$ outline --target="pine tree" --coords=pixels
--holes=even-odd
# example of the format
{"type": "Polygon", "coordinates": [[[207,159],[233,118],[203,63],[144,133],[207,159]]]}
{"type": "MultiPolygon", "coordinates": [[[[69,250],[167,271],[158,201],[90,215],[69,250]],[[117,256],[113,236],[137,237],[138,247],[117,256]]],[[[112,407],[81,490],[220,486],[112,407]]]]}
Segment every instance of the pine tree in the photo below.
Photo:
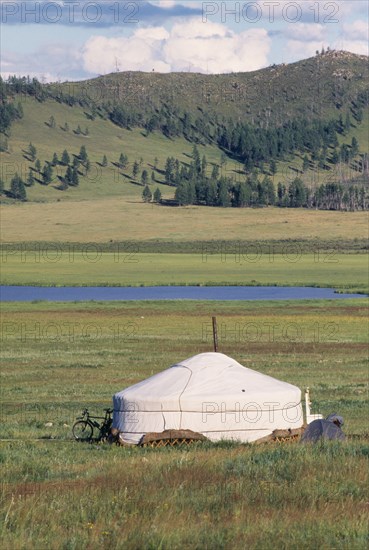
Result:
{"type": "Polygon", "coordinates": [[[87,126],[85,129],[84,135],[87,136],[89,135],[89,129],[87,126]]]}
{"type": "Polygon", "coordinates": [[[150,189],[148,185],[146,185],[143,191],[142,196],[144,202],[150,202],[152,199],[152,194],[150,189]]]}
{"type": "Polygon", "coordinates": [[[137,178],[139,171],[139,165],[137,161],[135,161],[133,165],[132,172],[134,180],[135,179],[137,178]]]}
{"type": "Polygon", "coordinates": [[[107,156],[105,155],[104,155],[101,163],[102,167],[106,167],[108,164],[107,156]]]}
{"type": "Polygon", "coordinates": [[[79,135],[80,133],[81,135],[82,131],[80,125],[78,125],[76,131],[75,129],[75,133],[79,135]]]}
{"type": "Polygon", "coordinates": [[[339,154],[337,150],[338,149],[334,149],[332,153],[331,160],[332,163],[334,164],[338,164],[339,160],[339,154]]]}
{"type": "Polygon", "coordinates": [[[23,107],[21,102],[18,102],[17,107],[17,115],[19,119],[22,119],[24,115],[23,107]]]}
{"type": "Polygon", "coordinates": [[[43,168],[43,184],[46,185],[50,184],[52,180],[53,171],[51,165],[52,164],[46,163],[45,164],[43,168]]]}
{"type": "Polygon", "coordinates": [[[70,161],[70,157],[66,149],[65,149],[62,154],[61,163],[64,165],[69,165],[70,161]]]}
{"type": "Polygon", "coordinates": [[[24,201],[27,199],[27,195],[26,190],[24,183],[21,178],[19,178],[18,189],[18,199],[24,201]]]}
{"type": "Polygon", "coordinates": [[[87,175],[87,174],[91,169],[91,164],[89,159],[87,158],[85,162],[85,175],[87,175]]]}
{"type": "Polygon", "coordinates": [[[219,167],[218,165],[214,165],[212,170],[211,177],[212,180],[217,180],[219,176],[219,167]]]}
{"type": "Polygon", "coordinates": [[[71,180],[71,184],[74,186],[78,186],[79,184],[79,177],[78,172],[76,168],[74,168],[72,169],[71,180]]]}
{"type": "Polygon", "coordinates": [[[12,179],[11,181],[10,188],[11,193],[15,199],[24,200],[26,200],[26,190],[25,186],[23,182],[17,173],[16,173],[12,179]]]}
{"type": "Polygon", "coordinates": [[[54,116],[50,116],[48,124],[50,128],[54,129],[56,126],[56,122],[54,116]]]}
{"type": "Polygon", "coordinates": [[[36,171],[40,174],[41,170],[41,164],[39,159],[38,158],[35,162],[35,167],[36,171]]]}
{"type": "Polygon", "coordinates": [[[189,180],[191,181],[187,182],[187,196],[188,204],[194,204],[196,203],[196,199],[197,197],[195,184],[193,180],[189,180]]]}
{"type": "Polygon", "coordinates": [[[207,160],[205,155],[203,155],[201,163],[201,173],[203,176],[204,177],[206,176],[207,160]]]}
{"type": "Polygon", "coordinates": [[[1,134],[0,135],[0,152],[7,152],[8,150],[8,140],[5,135],[1,134]]]}
{"type": "Polygon", "coordinates": [[[359,143],[356,137],[353,137],[351,143],[351,157],[353,158],[357,156],[359,152],[359,143]]]}
{"type": "Polygon", "coordinates": [[[159,204],[160,203],[162,199],[162,195],[160,190],[158,187],[155,191],[153,196],[154,202],[159,204]]]}
{"type": "Polygon", "coordinates": [[[71,166],[68,165],[64,178],[64,182],[69,185],[73,185],[73,171],[75,170],[72,170],[71,166]]]}
{"type": "Polygon", "coordinates": [[[226,180],[223,176],[219,181],[218,186],[218,205],[222,207],[226,207],[230,206],[230,199],[228,189],[228,185],[226,180]]]}
{"type": "Polygon", "coordinates": [[[324,169],[325,167],[326,156],[325,155],[323,151],[322,151],[318,158],[318,166],[320,169],[324,169]]]}
{"type": "Polygon", "coordinates": [[[275,175],[277,172],[277,165],[275,160],[273,158],[270,162],[270,172],[272,176],[276,176],[275,175]]]}
{"type": "Polygon", "coordinates": [[[165,180],[167,184],[172,185],[176,182],[176,174],[177,176],[176,163],[174,157],[168,157],[166,161],[165,168],[165,180]]]}
{"type": "Polygon", "coordinates": [[[243,181],[239,184],[238,195],[238,196],[236,204],[238,207],[244,207],[249,205],[250,203],[250,188],[247,184],[247,183],[243,181]]]}
{"type": "Polygon", "coordinates": [[[83,164],[85,164],[88,158],[88,156],[86,148],[83,144],[80,149],[79,156],[79,158],[83,164]]]}
{"type": "Polygon", "coordinates": [[[302,181],[300,178],[295,178],[290,184],[288,189],[289,201],[289,207],[300,207],[304,206],[306,199],[306,191],[302,181]]]}
{"type": "Polygon", "coordinates": [[[147,170],[146,169],[144,170],[143,171],[141,175],[141,180],[142,184],[146,186],[148,183],[148,181],[149,179],[147,170]]]}
{"type": "Polygon", "coordinates": [[[2,178],[0,176],[0,194],[3,194],[4,190],[4,182],[2,178]]]}
{"type": "Polygon", "coordinates": [[[181,182],[176,189],[175,194],[175,199],[180,206],[184,206],[189,204],[188,189],[188,183],[186,182],[181,182]]]}
{"type": "Polygon", "coordinates": [[[27,186],[31,187],[32,186],[33,186],[35,182],[33,174],[33,171],[30,169],[28,173],[27,180],[27,186]]]}
{"type": "Polygon", "coordinates": [[[51,164],[53,165],[51,166],[55,166],[57,165],[59,161],[58,162],[58,157],[56,152],[54,152],[51,164]]]}
{"type": "Polygon", "coordinates": [[[274,205],[275,203],[276,198],[275,194],[275,190],[273,182],[270,177],[266,176],[263,181],[264,190],[265,196],[265,204],[270,205],[274,205]]]}
{"type": "Polygon", "coordinates": [[[153,170],[151,173],[151,180],[154,184],[155,180],[155,173],[153,170]]]}
{"type": "Polygon", "coordinates": [[[217,186],[216,179],[212,178],[209,182],[207,187],[206,192],[205,202],[207,206],[216,206],[217,202],[217,186]]]}
{"type": "Polygon", "coordinates": [[[227,157],[224,152],[222,152],[220,162],[222,168],[226,166],[227,164],[227,157]]]}
{"type": "Polygon", "coordinates": [[[36,159],[37,154],[37,150],[35,146],[30,142],[28,148],[28,153],[31,161],[34,162],[36,159]]]}
{"type": "Polygon", "coordinates": [[[196,145],[195,146],[194,144],[192,153],[193,163],[196,175],[201,173],[201,162],[199,153],[198,149],[196,145]]]}
{"type": "Polygon", "coordinates": [[[128,157],[123,153],[121,153],[120,156],[119,160],[119,164],[120,168],[125,169],[127,167],[128,163],[128,157]]]}
{"type": "Polygon", "coordinates": [[[308,157],[305,153],[305,155],[303,159],[302,171],[305,173],[308,169],[310,164],[309,161],[308,157]]]}

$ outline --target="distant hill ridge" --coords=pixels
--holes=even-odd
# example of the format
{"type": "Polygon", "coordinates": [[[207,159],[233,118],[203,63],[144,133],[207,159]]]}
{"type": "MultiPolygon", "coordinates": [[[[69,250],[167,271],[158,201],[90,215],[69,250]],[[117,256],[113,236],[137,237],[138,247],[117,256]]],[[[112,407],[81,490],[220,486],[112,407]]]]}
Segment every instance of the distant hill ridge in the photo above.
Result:
{"type": "Polygon", "coordinates": [[[279,64],[251,72],[208,75],[197,73],[159,73],[131,72],[113,73],[84,81],[47,85],[48,90],[58,99],[66,100],[69,96],[78,101],[91,101],[98,105],[108,102],[121,104],[141,112],[145,112],[165,106],[183,110],[197,116],[202,113],[248,122],[259,125],[281,125],[285,120],[298,117],[319,118],[336,118],[337,113],[350,107],[359,94],[369,96],[369,82],[368,57],[343,51],[329,51],[308,59],[289,64],[279,64]]]}

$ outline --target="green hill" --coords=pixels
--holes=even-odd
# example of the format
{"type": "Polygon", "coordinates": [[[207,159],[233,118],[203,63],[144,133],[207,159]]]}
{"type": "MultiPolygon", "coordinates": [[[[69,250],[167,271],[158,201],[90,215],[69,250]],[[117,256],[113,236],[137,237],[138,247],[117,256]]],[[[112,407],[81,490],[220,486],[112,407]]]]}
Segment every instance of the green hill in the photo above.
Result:
{"type": "MultiPolygon", "coordinates": [[[[26,186],[27,201],[61,201],[120,196],[140,200],[143,188],[140,175],[146,169],[152,191],[158,186],[164,199],[173,199],[175,188],[166,181],[165,164],[167,157],[178,159],[181,167],[189,167],[193,147],[196,143],[201,158],[205,155],[207,160],[206,175],[210,176],[215,165],[219,165],[221,175],[238,182],[244,179],[244,155],[238,155],[236,145],[224,146],[221,141],[228,133],[239,132],[238,124],[247,124],[246,131],[252,132],[253,143],[268,142],[270,132],[285,131],[286,122],[303,120],[314,121],[316,126],[332,120],[344,125],[338,135],[337,148],[345,143],[349,152],[353,136],[359,141],[357,157],[339,168],[340,177],[362,183],[365,179],[365,155],[368,151],[369,119],[367,109],[369,83],[367,57],[343,52],[329,52],[294,64],[273,66],[256,72],[221,75],[206,75],[187,73],[158,74],[137,72],[117,73],[82,82],[33,86],[26,78],[8,86],[8,97],[3,97],[3,105],[7,103],[16,111],[21,104],[20,113],[1,136],[2,178],[5,190],[1,202],[13,201],[9,184],[16,171],[25,182],[31,170],[35,185],[26,186]],[[90,163],[89,173],[81,164],[78,169],[79,186],[63,186],[67,166],[58,163],[54,166],[51,182],[45,185],[28,153],[30,141],[36,148],[41,167],[51,162],[55,152],[60,162],[63,151],[67,149],[71,160],[79,155],[81,145],[86,147],[90,163]],[[124,169],[118,163],[121,152],[129,158],[124,169]],[[135,160],[139,165],[138,175],[133,178],[132,171],[135,160]],[[109,162],[102,166],[104,154],[109,162]]],[[[335,181],[338,176],[332,161],[334,148],[328,143],[324,152],[326,158],[319,168],[320,151],[293,149],[293,143],[286,151],[275,156],[274,185],[299,175],[306,186],[335,181]],[[304,152],[308,159],[308,165],[303,172],[304,152]]],[[[269,164],[260,159],[254,167],[260,176],[271,175],[269,164]]],[[[284,133],[280,140],[287,139],[284,133]]]]}
{"type": "Polygon", "coordinates": [[[208,113],[213,116],[231,118],[263,125],[283,124],[288,119],[293,119],[297,117],[336,118],[338,111],[349,110],[360,92],[369,93],[368,57],[340,51],[329,51],[325,54],[290,64],[274,65],[258,71],[217,75],[207,75],[195,73],[173,73],[165,74],[134,72],[114,73],[86,81],[60,84],[49,86],[49,91],[56,97],[65,99],[70,96],[87,103],[91,101],[98,105],[108,102],[118,102],[142,112],[169,106],[188,111],[194,116],[200,113],[208,113]]]}

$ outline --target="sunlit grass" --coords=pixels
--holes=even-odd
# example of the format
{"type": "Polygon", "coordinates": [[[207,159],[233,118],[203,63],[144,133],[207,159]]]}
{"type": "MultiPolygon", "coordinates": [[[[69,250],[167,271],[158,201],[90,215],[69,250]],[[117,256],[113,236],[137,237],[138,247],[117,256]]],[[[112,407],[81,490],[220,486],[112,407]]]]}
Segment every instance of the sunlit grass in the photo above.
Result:
{"type": "Polygon", "coordinates": [[[367,548],[367,464],[369,448],[366,438],[313,446],[266,444],[260,446],[223,442],[218,444],[202,443],[186,448],[145,449],[74,443],[71,433],[72,422],[86,404],[94,414],[111,405],[112,394],[192,355],[212,349],[211,315],[217,314],[220,350],[247,366],[301,387],[310,386],[315,411],[325,415],[335,410],[344,416],[346,435],[367,434],[367,299],[342,301],[240,302],[2,303],[2,405],[0,458],[3,468],[1,503],[1,533],[4,548],[56,549],[107,548],[312,548],[367,548]]]}

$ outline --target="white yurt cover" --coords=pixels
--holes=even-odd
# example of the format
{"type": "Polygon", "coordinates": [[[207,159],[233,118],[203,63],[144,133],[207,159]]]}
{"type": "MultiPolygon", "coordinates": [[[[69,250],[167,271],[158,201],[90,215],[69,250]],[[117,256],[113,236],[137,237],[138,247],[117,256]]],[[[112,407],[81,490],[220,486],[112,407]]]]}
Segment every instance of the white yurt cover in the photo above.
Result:
{"type": "Polygon", "coordinates": [[[143,381],[125,389],[113,396],[113,427],[118,429],[127,443],[138,444],[142,436],[149,432],[161,432],[168,429],[188,429],[202,434],[211,440],[232,439],[247,442],[251,442],[270,434],[276,429],[300,428],[304,422],[301,403],[301,392],[299,388],[243,366],[233,359],[221,353],[202,353],[185,360],[143,381]]]}

